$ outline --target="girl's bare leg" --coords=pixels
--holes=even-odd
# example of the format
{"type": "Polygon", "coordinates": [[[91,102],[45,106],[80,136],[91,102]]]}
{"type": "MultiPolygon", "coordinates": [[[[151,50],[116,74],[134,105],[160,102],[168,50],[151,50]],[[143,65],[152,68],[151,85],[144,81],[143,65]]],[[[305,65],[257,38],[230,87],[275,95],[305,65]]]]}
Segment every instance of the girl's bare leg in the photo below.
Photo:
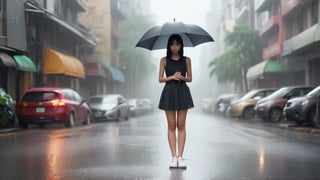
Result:
{"type": "Polygon", "coordinates": [[[170,148],[172,155],[172,157],[177,157],[176,148],[176,129],[177,125],[176,116],[176,111],[171,111],[167,110],[166,113],[168,125],[168,139],[170,148]]]}
{"type": "Polygon", "coordinates": [[[177,119],[178,137],[178,157],[182,157],[185,145],[186,139],[186,120],[187,110],[181,110],[177,111],[177,119]]]}

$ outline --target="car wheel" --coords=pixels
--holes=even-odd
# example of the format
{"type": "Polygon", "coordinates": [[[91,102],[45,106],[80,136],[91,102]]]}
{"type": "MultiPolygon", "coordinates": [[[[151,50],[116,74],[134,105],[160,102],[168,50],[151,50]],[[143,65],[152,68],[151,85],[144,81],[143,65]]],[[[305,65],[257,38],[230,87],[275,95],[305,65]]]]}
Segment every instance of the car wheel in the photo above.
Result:
{"type": "Polygon", "coordinates": [[[130,115],[129,111],[127,111],[125,120],[129,120],[130,116],[130,115]]]}
{"type": "Polygon", "coordinates": [[[115,120],[118,121],[120,121],[120,111],[118,109],[117,114],[115,120]]]}
{"type": "Polygon", "coordinates": [[[45,128],[45,124],[43,123],[39,124],[38,123],[39,128],[42,128],[40,129],[45,128]]]}
{"type": "Polygon", "coordinates": [[[316,108],[311,108],[308,114],[307,120],[307,124],[308,123],[312,125],[314,125],[313,122],[314,124],[314,120],[316,119],[315,115],[316,117],[316,108]]]}
{"type": "Polygon", "coordinates": [[[28,127],[28,123],[22,122],[19,123],[20,128],[25,129],[29,128],[28,127]]]}
{"type": "Polygon", "coordinates": [[[280,122],[283,118],[283,111],[282,113],[281,109],[275,108],[277,109],[272,109],[270,113],[270,120],[273,122],[280,122]]]}
{"type": "Polygon", "coordinates": [[[86,116],[86,118],[84,122],[83,121],[83,125],[87,125],[91,124],[91,117],[90,113],[87,113],[86,116]]]}
{"type": "Polygon", "coordinates": [[[68,122],[66,122],[65,126],[68,128],[72,128],[74,125],[74,116],[72,112],[69,114],[69,117],[68,122]]]}
{"type": "Polygon", "coordinates": [[[246,120],[252,119],[254,116],[255,112],[253,107],[248,107],[244,110],[243,115],[243,119],[246,120]]]}
{"type": "Polygon", "coordinates": [[[317,127],[320,125],[320,122],[317,116],[316,110],[314,107],[311,111],[310,109],[309,118],[308,116],[309,122],[310,122],[312,126],[317,127]]]}

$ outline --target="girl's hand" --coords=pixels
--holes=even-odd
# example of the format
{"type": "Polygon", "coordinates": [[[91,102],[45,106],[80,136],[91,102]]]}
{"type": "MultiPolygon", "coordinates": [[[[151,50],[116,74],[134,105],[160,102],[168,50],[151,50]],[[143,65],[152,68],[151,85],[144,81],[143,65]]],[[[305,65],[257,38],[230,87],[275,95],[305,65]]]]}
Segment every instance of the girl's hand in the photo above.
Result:
{"type": "Polygon", "coordinates": [[[180,81],[181,79],[181,75],[182,77],[181,72],[176,72],[175,74],[171,76],[171,79],[174,80],[180,81]]]}
{"type": "Polygon", "coordinates": [[[185,81],[186,78],[182,75],[181,76],[181,72],[176,72],[173,76],[172,74],[172,79],[175,80],[181,81],[181,80],[185,81]]]}

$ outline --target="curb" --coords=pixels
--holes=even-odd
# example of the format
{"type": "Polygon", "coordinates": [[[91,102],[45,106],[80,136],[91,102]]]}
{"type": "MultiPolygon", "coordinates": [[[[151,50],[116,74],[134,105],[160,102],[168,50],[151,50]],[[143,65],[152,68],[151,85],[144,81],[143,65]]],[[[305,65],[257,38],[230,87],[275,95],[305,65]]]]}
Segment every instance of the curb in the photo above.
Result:
{"type": "Polygon", "coordinates": [[[320,129],[312,129],[311,132],[312,133],[316,134],[320,134],[320,129]]]}
{"type": "Polygon", "coordinates": [[[279,124],[278,127],[284,129],[290,129],[297,132],[309,133],[316,134],[320,134],[320,130],[319,128],[309,127],[304,127],[298,126],[294,124],[289,124],[283,123],[285,124],[279,124]]]}
{"type": "Polygon", "coordinates": [[[0,129],[0,134],[14,132],[20,131],[23,129],[19,128],[9,128],[7,129],[0,129]]]}

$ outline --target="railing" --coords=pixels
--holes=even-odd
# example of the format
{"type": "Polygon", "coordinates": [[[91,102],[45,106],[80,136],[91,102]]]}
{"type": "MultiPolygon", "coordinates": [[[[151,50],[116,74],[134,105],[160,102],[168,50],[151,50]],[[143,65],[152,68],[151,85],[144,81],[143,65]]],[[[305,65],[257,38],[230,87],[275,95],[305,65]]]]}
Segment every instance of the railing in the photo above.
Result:
{"type": "Polygon", "coordinates": [[[287,14],[293,9],[301,3],[301,0],[281,0],[281,11],[283,16],[287,14]]]}
{"type": "Polygon", "coordinates": [[[263,5],[269,1],[271,0],[255,0],[254,4],[255,2],[255,11],[258,11],[263,5]]]}
{"type": "Polygon", "coordinates": [[[276,56],[281,54],[282,52],[282,47],[283,43],[279,41],[271,45],[266,48],[263,49],[263,58],[264,60],[269,59],[276,56]]]}
{"type": "Polygon", "coordinates": [[[266,23],[261,26],[261,28],[259,28],[260,35],[262,35],[269,31],[271,28],[278,24],[279,24],[280,20],[280,16],[278,15],[274,16],[272,16],[266,23]]]}

